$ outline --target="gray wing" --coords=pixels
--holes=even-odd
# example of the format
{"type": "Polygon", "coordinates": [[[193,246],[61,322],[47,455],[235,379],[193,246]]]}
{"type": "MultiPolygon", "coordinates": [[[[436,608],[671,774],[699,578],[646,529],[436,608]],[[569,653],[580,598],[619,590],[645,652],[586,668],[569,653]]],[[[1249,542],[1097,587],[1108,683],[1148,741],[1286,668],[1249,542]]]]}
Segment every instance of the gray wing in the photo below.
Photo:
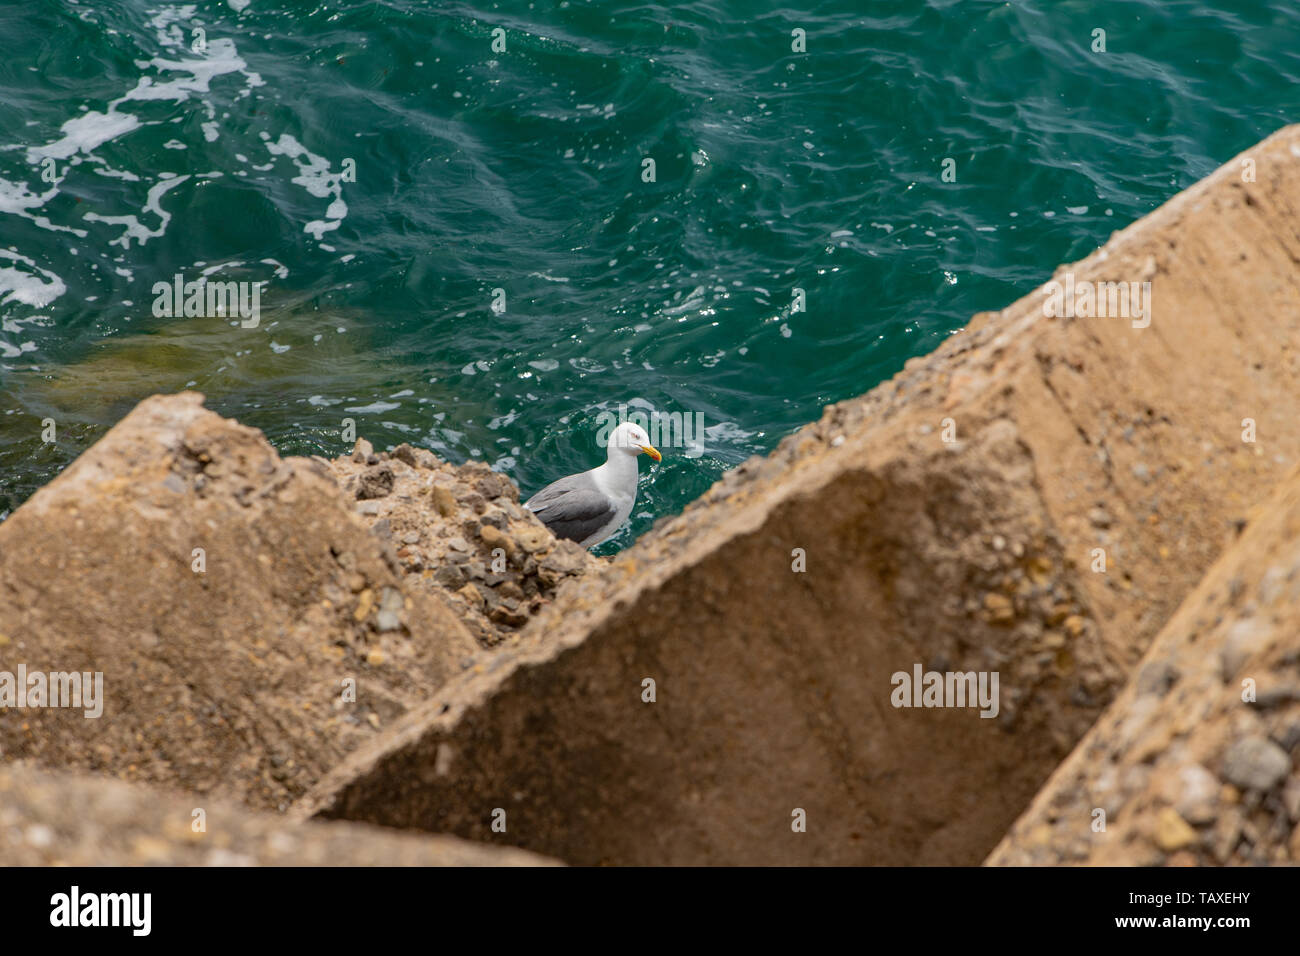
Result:
{"type": "Polygon", "coordinates": [[[616,507],[613,501],[599,490],[584,473],[563,478],[547,486],[530,498],[525,504],[556,536],[581,543],[602,528],[616,516],[616,507]]]}

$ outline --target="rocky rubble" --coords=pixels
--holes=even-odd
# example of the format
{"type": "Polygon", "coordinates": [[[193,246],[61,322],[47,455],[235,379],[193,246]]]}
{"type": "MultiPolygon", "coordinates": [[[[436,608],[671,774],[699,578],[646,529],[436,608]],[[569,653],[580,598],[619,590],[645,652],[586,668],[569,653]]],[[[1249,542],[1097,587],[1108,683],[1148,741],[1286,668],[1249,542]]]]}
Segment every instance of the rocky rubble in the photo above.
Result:
{"type": "Polygon", "coordinates": [[[438,593],[447,600],[483,647],[492,647],[511,637],[553,599],[560,585],[602,564],[574,542],[556,539],[534,515],[520,505],[518,488],[506,477],[475,461],[458,466],[438,459],[432,452],[402,443],[390,452],[376,453],[368,441],[360,439],[352,455],[328,463],[347,499],[356,499],[356,513],[377,537],[394,549],[396,560],[415,588],[438,593]]]}

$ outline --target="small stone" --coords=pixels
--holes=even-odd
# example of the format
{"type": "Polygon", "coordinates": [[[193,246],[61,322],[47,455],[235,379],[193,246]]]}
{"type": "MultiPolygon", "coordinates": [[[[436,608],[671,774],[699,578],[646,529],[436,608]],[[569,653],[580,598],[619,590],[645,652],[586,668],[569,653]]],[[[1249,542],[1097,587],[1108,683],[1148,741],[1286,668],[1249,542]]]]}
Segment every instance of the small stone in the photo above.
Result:
{"type": "Polygon", "coordinates": [[[374,456],[374,452],[372,444],[364,438],[360,438],[356,441],[352,455],[352,460],[357,463],[364,464],[368,462],[370,458],[374,456]]]}
{"type": "Polygon", "coordinates": [[[1292,777],[1287,782],[1282,792],[1282,801],[1292,822],[1300,822],[1300,777],[1292,777]]]}
{"type": "Polygon", "coordinates": [[[348,584],[349,590],[353,593],[359,593],[365,588],[366,580],[364,576],[358,573],[354,573],[348,576],[348,584]]]}
{"type": "Polygon", "coordinates": [[[1171,807],[1164,807],[1157,816],[1155,826],[1155,843],[1166,852],[1178,850],[1197,842],[1197,832],[1171,807]]]}
{"type": "Polygon", "coordinates": [[[384,653],[379,648],[373,648],[368,652],[366,660],[370,666],[379,666],[383,664],[385,659],[384,653]]]}
{"type": "Polygon", "coordinates": [[[1180,768],[1175,778],[1177,793],[1174,806],[1180,816],[1195,825],[1208,825],[1217,817],[1217,799],[1220,789],[1220,784],[1217,778],[1205,768],[1197,763],[1180,768]]]}
{"type": "Polygon", "coordinates": [[[395,479],[391,466],[387,464],[381,464],[368,469],[359,476],[356,497],[362,500],[367,500],[385,497],[391,493],[395,479]]]}
{"type": "Polygon", "coordinates": [[[462,537],[457,536],[449,539],[447,543],[449,548],[455,551],[466,552],[470,550],[468,542],[462,537]]]}
{"type": "Polygon", "coordinates": [[[502,496],[507,493],[508,480],[499,474],[493,473],[475,481],[474,490],[489,500],[502,496]]]}
{"type": "Polygon", "coordinates": [[[547,529],[533,526],[525,526],[514,531],[515,538],[523,549],[530,553],[534,553],[546,547],[552,537],[547,529]]]}
{"type": "Polygon", "coordinates": [[[392,449],[391,457],[404,463],[414,468],[419,466],[415,450],[412,446],[407,443],[403,443],[392,449]]]}
{"type": "Polygon", "coordinates": [[[522,588],[513,580],[508,580],[501,583],[497,589],[498,593],[505,599],[522,600],[524,596],[522,588]]]}
{"type": "Polygon", "coordinates": [[[1253,649],[1262,635],[1263,625],[1253,617],[1245,617],[1234,622],[1229,628],[1219,652],[1221,676],[1225,682],[1231,681],[1249,658],[1253,649]]]}
{"type": "Polygon", "coordinates": [[[442,485],[433,487],[432,495],[435,506],[441,516],[447,517],[456,513],[458,505],[455,496],[449,487],[442,485]]]}
{"type": "Polygon", "coordinates": [[[1051,606],[1045,615],[1046,621],[1049,626],[1054,627],[1063,623],[1071,614],[1073,609],[1071,605],[1062,603],[1058,603],[1051,606]]]}
{"type": "Polygon", "coordinates": [[[376,618],[376,629],[380,632],[388,632],[397,630],[401,628],[401,621],[400,617],[396,612],[389,610],[384,610],[379,612],[376,618]]]}
{"type": "Polygon", "coordinates": [[[517,608],[511,608],[503,603],[491,609],[489,613],[489,619],[496,623],[517,627],[524,625],[528,622],[528,615],[523,611],[517,608]]]}
{"type": "Polygon", "coordinates": [[[1265,791],[1269,790],[1283,780],[1291,770],[1291,760],[1285,752],[1268,738],[1260,736],[1252,736],[1236,741],[1224,755],[1223,776],[1232,783],[1243,789],[1265,791]]]}
{"type": "Polygon", "coordinates": [[[990,592],[985,595],[983,603],[991,621],[998,623],[1009,623],[1015,619],[1014,606],[1010,598],[994,592],[990,592]]]}
{"type": "Polygon", "coordinates": [[[470,583],[465,585],[455,592],[474,606],[480,608],[484,605],[484,600],[482,594],[474,584],[470,583]]]}
{"type": "Polygon", "coordinates": [[[366,588],[360,593],[357,607],[354,613],[354,619],[359,622],[363,620],[369,615],[374,603],[374,593],[372,589],[366,588]]]}
{"type": "Polygon", "coordinates": [[[515,542],[504,532],[490,524],[484,524],[479,530],[479,537],[489,549],[502,548],[508,556],[515,552],[515,542]]]}
{"type": "Polygon", "coordinates": [[[1070,637],[1075,638],[1079,637],[1084,632],[1085,626],[1085,621],[1081,616],[1075,615],[1071,615],[1063,621],[1066,630],[1070,637]]]}
{"type": "Polygon", "coordinates": [[[401,539],[403,543],[411,545],[420,543],[421,535],[419,531],[411,531],[404,534],[401,539]]]}
{"type": "Polygon", "coordinates": [[[466,581],[466,576],[461,564],[447,563],[439,566],[434,575],[434,581],[443,587],[454,590],[461,587],[466,581]]]}
{"type": "Polygon", "coordinates": [[[359,502],[356,509],[358,514],[369,516],[375,516],[379,514],[380,510],[380,503],[376,500],[368,500],[359,502]]]}

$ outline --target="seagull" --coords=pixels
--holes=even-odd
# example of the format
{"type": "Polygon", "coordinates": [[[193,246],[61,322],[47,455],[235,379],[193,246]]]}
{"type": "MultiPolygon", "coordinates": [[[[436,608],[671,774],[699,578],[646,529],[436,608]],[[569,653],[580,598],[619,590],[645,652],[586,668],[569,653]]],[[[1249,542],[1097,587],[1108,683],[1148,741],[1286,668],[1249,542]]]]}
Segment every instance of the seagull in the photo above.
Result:
{"type": "Polygon", "coordinates": [[[651,445],[644,428],[630,422],[623,422],[611,433],[607,445],[607,460],[603,465],[585,472],[564,477],[546,486],[526,501],[524,507],[533,512],[557,537],[572,540],[587,548],[603,542],[622,526],[631,513],[637,492],[638,476],[637,456],[644,453],[657,462],[662,460],[661,453],[651,445]]]}

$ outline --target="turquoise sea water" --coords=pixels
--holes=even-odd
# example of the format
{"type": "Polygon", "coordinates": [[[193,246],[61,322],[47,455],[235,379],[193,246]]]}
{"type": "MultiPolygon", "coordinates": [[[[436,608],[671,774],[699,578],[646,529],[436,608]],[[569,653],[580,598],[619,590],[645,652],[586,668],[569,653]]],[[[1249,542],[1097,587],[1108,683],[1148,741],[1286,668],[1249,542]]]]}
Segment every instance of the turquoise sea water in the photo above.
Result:
{"type": "Polygon", "coordinates": [[[515,3],[85,0],[0,0],[0,517],[14,508],[148,394],[197,387],[216,411],[262,429],[284,454],[341,454],[345,417],[380,448],[406,440],[456,460],[485,459],[529,491],[598,462],[597,416],[617,407],[704,416],[704,455],[666,448],[663,464],[645,469],[633,522],[604,549],[616,549],[699,494],[723,472],[819,414],[822,405],[864,392],[962,326],[973,311],[1000,308],[1279,126],[1300,118],[1300,6],[1293,0],[944,2],[940,0],[836,0],[797,7],[757,0],[657,5],[576,1],[515,3]],[[153,285],[182,277],[262,283],[260,325],[245,329],[225,318],[155,316],[153,285]],[[792,289],[804,289],[807,311],[791,312],[792,289]],[[54,420],[56,441],[42,442],[43,421],[54,420]]]}

